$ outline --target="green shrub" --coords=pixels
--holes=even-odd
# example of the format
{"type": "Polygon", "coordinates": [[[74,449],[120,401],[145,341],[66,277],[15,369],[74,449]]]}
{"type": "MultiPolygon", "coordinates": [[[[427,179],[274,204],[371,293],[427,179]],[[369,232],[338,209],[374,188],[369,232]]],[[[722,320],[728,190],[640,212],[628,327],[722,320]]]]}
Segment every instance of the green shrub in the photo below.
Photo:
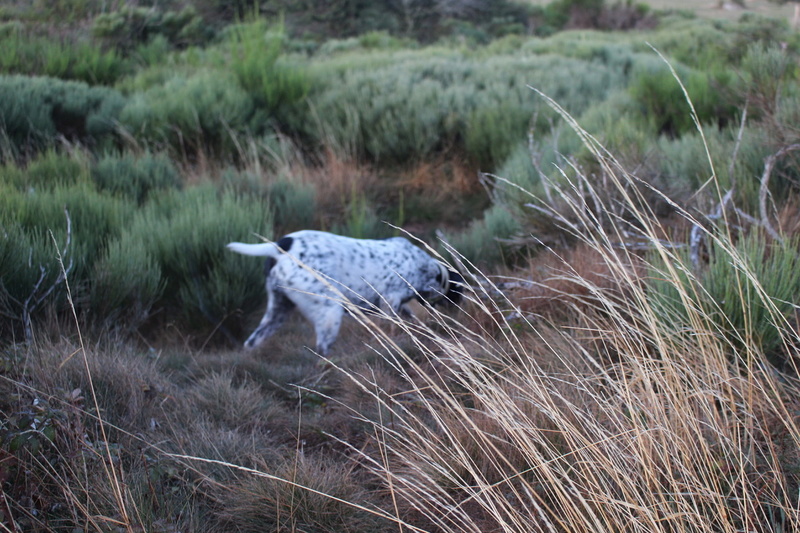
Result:
{"type": "Polygon", "coordinates": [[[500,241],[509,238],[519,233],[522,229],[520,222],[507,207],[497,203],[483,213],[483,218],[472,221],[466,230],[458,234],[449,236],[447,240],[464,259],[479,268],[484,268],[501,264],[510,258],[510,249],[500,241]]]}
{"type": "MultiPolygon", "coordinates": [[[[45,228],[23,228],[19,223],[3,221],[0,225],[0,326],[9,333],[2,336],[7,339],[16,338],[19,342],[25,337],[22,328],[29,326],[22,321],[27,319],[23,312],[31,313],[33,320],[44,307],[63,304],[64,292],[63,283],[55,285],[60,275],[60,268],[56,256],[56,245],[45,228]]],[[[63,246],[65,237],[63,233],[53,232],[59,247],[63,246]]]]}
{"type": "MultiPolygon", "coordinates": [[[[767,130],[759,126],[747,126],[740,134],[738,126],[721,129],[712,126],[704,128],[705,143],[698,133],[687,134],[678,139],[660,139],[652,152],[659,178],[656,184],[666,192],[678,198],[687,198],[695,193],[712,176],[712,170],[708,163],[707,149],[716,165],[717,178],[724,191],[734,189],[733,204],[751,214],[758,212],[760,182],[765,159],[778,149],[767,130]]],[[[777,197],[785,197],[795,185],[798,173],[790,161],[779,161],[771,185],[771,192],[777,197]]],[[[715,191],[706,187],[704,195],[694,196],[696,200],[707,200],[698,204],[707,212],[712,212],[719,200],[715,191]]]]}
{"type": "Polygon", "coordinates": [[[662,53],[680,63],[695,68],[704,68],[709,65],[718,65],[729,61],[735,35],[735,29],[731,27],[732,23],[721,21],[711,21],[700,19],[687,20],[682,18],[664,26],[647,39],[653,46],[662,53]]]}
{"type": "Polygon", "coordinates": [[[64,283],[56,283],[62,270],[56,257],[61,254],[72,292],[73,301],[79,313],[85,309],[93,265],[104,252],[108,240],[120,233],[123,221],[131,215],[131,206],[99,194],[84,182],[69,186],[59,185],[50,189],[21,191],[7,186],[0,186],[0,236],[2,249],[0,263],[0,304],[4,309],[3,313],[15,327],[28,320],[23,313],[33,311],[32,303],[38,313],[45,309],[64,310],[64,283]],[[67,212],[71,221],[68,234],[67,212]]]}
{"type": "Polygon", "coordinates": [[[115,137],[115,122],[125,102],[121,94],[115,90],[90,86],[80,82],[63,81],[51,78],[15,76],[0,76],[0,133],[10,141],[18,152],[24,153],[52,146],[60,135],[69,141],[94,146],[111,143],[115,137]]]}
{"type": "Polygon", "coordinates": [[[20,29],[16,31],[7,32],[0,36],[0,49],[4,50],[0,58],[0,74],[21,74],[35,76],[44,76],[85,82],[91,84],[111,85],[130,71],[129,61],[113,50],[103,50],[100,46],[90,42],[48,38],[37,36],[20,29]]]}
{"type": "Polygon", "coordinates": [[[184,46],[203,43],[209,36],[201,18],[193,6],[188,6],[179,11],[162,11],[154,7],[125,7],[116,11],[101,14],[94,19],[93,35],[107,44],[123,51],[129,51],[156,38],[163,38],[175,46],[184,46]]]}
{"type": "Polygon", "coordinates": [[[770,117],[774,116],[783,93],[796,82],[798,71],[796,63],[796,55],[792,55],[776,46],[768,49],[763,43],[757,42],[749,46],[742,62],[741,67],[748,94],[748,103],[752,103],[756,113],[770,117]]]}
{"type": "Polygon", "coordinates": [[[155,86],[143,92],[132,95],[120,115],[121,124],[134,136],[155,148],[166,147],[180,154],[194,154],[202,150],[209,150],[217,156],[233,153],[235,149],[234,137],[248,130],[254,109],[252,100],[238,85],[232,77],[224,72],[201,69],[188,77],[176,74],[161,85],[155,86]]]}
{"type": "MultiPolygon", "coordinates": [[[[656,71],[640,72],[629,88],[632,99],[640,108],[640,116],[645,123],[649,123],[655,132],[672,136],[679,136],[695,128],[690,109],[680,85],[666,66],[656,71]]],[[[713,123],[724,127],[734,119],[740,107],[741,97],[733,88],[734,75],[728,70],[720,70],[708,72],[690,71],[679,68],[678,72],[691,100],[700,122],[704,124],[713,123]]]]}
{"type": "MultiPolygon", "coordinates": [[[[59,243],[63,243],[67,228],[65,208],[68,212],[71,223],[72,241],[70,248],[70,255],[76,265],[73,271],[74,288],[78,288],[84,282],[94,260],[100,256],[109,239],[119,235],[125,221],[129,220],[133,210],[133,205],[99,193],[86,183],[80,183],[73,185],[59,185],[50,189],[21,191],[6,189],[6,193],[0,197],[0,223],[12,225],[17,224],[26,232],[45,232],[52,229],[59,243]]],[[[43,233],[41,237],[50,239],[43,233]]]]}
{"type": "Polygon", "coordinates": [[[249,312],[263,304],[264,294],[257,288],[263,286],[263,261],[229,252],[224,247],[230,241],[254,241],[253,234],[272,237],[272,224],[269,205],[262,199],[246,195],[238,196],[229,192],[218,192],[213,186],[199,186],[183,192],[174,191],[150,201],[136,216],[123,237],[143,242],[161,268],[165,282],[163,303],[171,313],[183,318],[187,325],[200,331],[220,326],[223,332],[238,331],[241,321],[231,319],[235,315],[249,312]]]}
{"type": "Polygon", "coordinates": [[[88,181],[87,165],[80,154],[65,154],[50,148],[29,162],[25,168],[11,162],[0,167],[0,183],[12,185],[21,190],[52,189],[60,185],[66,186],[79,183],[84,183],[88,181]]]}
{"type": "Polygon", "coordinates": [[[523,133],[531,121],[532,117],[517,113],[509,105],[501,104],[495,107],[484,107],[474,110],[468,119],[468,126],[466,131],[465,146],[466,152],[475,159],[482,169],[494,169],[505,160],[516,143],[523,137],[523,133]]]}
{"type": "Polygon", "coordinates": [[[282,56],[286,45],[286,36],[282,26],[268,27],[264,19],[235,26],[230,35],[230,54],[229,65],[241,85],[251,96],[256,106],[264,110],[270,115],[282,115],[288,112],[287,108],[300,102],[308,93],[311,82],[305,70],[299,66],[297,58],[290,60],[282,56]]]}
{"type": "Polygon", "coordinates": [[[104,191],[131,199],[139,204],[143,203],[152,192],[161,189],[179,188],[182,184],[178,171],[172,161],[163,154],[153,154],[148,152],[140,156],[136,156],[130,153],[118,155],[107,154],[100,159],[92,169],[92,178],[98,189],[104,191]]]}
{"type": "Polygon", "coordinates": [[[377,215],[376,211],[368,201],[364,194],[353,191],[350,199],[345,208],[344,219],[339,223],[333,225],[331,232],[356,238],[384,238],[392,235],[392,228],[383,222],[377,215]]]}
{"type": "MultiPolygon", "coordinates": [[[[732,247],[724,240],[714,240],[710,245],[708,265],[703,267],[696,276],[690,277],[685,271],[681,277],[682,288],[666,281],[672,278],[660,274],[657,266],[649,281],[651,302],[662,316],[670,316],[676,330],[691,328],[691,317],[697,316],[690,306],[694,306],[713,322],[714,330],[727,337],[734,347],[753,345],[759,348],[763,354],[780,359],[786,321],[794,311],[793,303],[800,295],[800,257],[797,253],[798,243],[788,241],[784,244],[769,243],[763,235],[753,232],[732,247]],[[681,299],[681,292],[693,295],[692,300],[681,299]]],[[[684,256],[682,265],[689,265],[688,259],[684,256]]]]}
{"type": "Polygon", "coordinates": [[[89,316],[92,323],[108,326],[121,331],[134,331],[149,318],[151,310],[159,300],[164,288],[164,282],[160,266],[156,260],[151,248],[141,236],[133,236],[130,232],[126,232],[118,238],[111,241],[94,265],[89,288],[89,316]]]}
{"type": "Polygon", "coordinates": [[[295,180],[287,179],[279,179],[270,184],[268,194],[274,214],[275,226],[285,233],[297,230],[309,228],[314,226],[317,214],[316,201],[316,190],[313,185],[300,183],[295,180]]]}
{"type": "Polygon", "coordinates": [[[580,113],[592,103],[603,100],[609,92],[624,85],[625,77],[621,72],[598,63],[553,56],[507,54],[487,58],[438,49],[425,49],[418,51],[345,55],[314,66],[317,83],[309,98],[315,119],[302,125],[310,137],[337,150],[390,163],[405,162],[425,157],[439,150],[455,147],[466,152],[485,165],[498,166],[519,140],[524,140],[532,117],[539,132],[546,132],[554,115],[527,86],[532,85],[559,101],[574,113],[580,113]]]}

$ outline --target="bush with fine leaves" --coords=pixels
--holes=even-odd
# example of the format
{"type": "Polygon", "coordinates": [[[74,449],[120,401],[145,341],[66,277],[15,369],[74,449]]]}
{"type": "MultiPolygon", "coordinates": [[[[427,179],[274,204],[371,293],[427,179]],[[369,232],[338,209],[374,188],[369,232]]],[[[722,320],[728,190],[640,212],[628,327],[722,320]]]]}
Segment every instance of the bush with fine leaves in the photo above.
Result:
{"type": "Polygon", "coordinates": [[[10,140],[12,149],[18,153],[28,153],[53,145],[59,137],[75,142],[96,146],[113,142],[115,138],[115,122],[125,103],[125,99],[118,91],[103,87],[92,87],[84,83],[43,77],[31,77],[19,75],[7,76],[0,75],[0,136],[10,140]]]}
{"type": "MultiPolygon", "coordinates": [[[[272,237],[272,221],[268,203],[258,196],[221,191],[210,185],[194,187],[184,192],[174,191],[155,199],[139,212],[121,238],[127,242],[134,242],[146,252],[160,268],[163,276],[164,291],[159,303],[173,313],[171,320],[178,316],[196,331],[213,331],[217,328],[230,337],[240,326],[241,314],[250,312],[263,303],[263,262],[255,258],[232,253],[226,250],[225,245],[232,240],[255,242],[254,234],[272,237]]],[[[118,260],[115,265],[124,271],[114,275],[120,279],[124,279],[124,272],[137,267],[118,260]]],[[[147,279],[148,287],[155,287],[154,279],[147,279]]]]}
{"type": "Polygon", "coordinates": [[[191,75],[175,74],[162,84],[153,86],[145,91],[135,93],[121,112],[120,121],[130,134],[154,148],[168,148],[179,154],[194,154],[205,149],[219,155],[235,152],[235,138],[249,129],[254,110],[252,98],[240,87],[233,76],[224,71],[202,69],[191,75]]]}
{"type": "Polygon", "coordinates": [[[153,191],[167,189],[179,188],[181,184],[179,173],[173,162],[165,154],[154,154],[148,152],[140,156],[129,153],[117,154],[107,154],[98,161],[92,170],[92,178],[98,188],[109,193],[131,199],[141,205],[153,191]]]}

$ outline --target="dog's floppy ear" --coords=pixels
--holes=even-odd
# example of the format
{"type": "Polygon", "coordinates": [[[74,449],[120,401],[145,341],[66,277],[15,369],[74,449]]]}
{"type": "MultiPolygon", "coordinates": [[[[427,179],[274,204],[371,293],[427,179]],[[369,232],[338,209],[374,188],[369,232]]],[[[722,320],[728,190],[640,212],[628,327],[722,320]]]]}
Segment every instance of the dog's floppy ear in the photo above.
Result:
{"type": "Polygon", "coordinates": [[[452,304],[456,304],[461,301],[461,296],[464,289],[464,277],[456,271],[441,264],[439,264],[442,271],[440,275],[435,278],[441,282],[444,276],[447,276],[447,281],[441,284],[444,291],[444,297],[439,301],[445,305],[452,304]]]}

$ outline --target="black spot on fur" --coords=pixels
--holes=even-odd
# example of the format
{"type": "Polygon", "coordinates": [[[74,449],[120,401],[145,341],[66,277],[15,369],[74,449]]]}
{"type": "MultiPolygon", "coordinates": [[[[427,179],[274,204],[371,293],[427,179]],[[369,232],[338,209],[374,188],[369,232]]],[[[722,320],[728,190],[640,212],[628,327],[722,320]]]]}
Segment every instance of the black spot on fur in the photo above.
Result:
{"type": "Polygon", "coordinates": [[[289,236],[284,236],[276,243],[279,248],[284,252],[289,252],[292,246],[294,239],[289,236]]]}

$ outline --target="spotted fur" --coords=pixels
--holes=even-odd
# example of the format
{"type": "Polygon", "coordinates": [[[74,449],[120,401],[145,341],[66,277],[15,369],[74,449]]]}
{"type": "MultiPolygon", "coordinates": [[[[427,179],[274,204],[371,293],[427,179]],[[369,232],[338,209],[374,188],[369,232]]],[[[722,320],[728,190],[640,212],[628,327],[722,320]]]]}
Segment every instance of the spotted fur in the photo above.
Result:
{"type": "Polygon", "coordinates": [[[458,273],[449,269],[403,237],[397,237],[380,240],[356,239],[319,231],[303,230],[285,236],[275,243],[249,244],[231,242],[226,247],[239,254],[266,257],[265,271],[268,300],[266,311],[259,325],[245,342],[245,348],[256,348],[277,331],[295,307],[313,324],[316,335],[316,351],[326,355],[337,337],[345,311],[341,296],[367,311],[378,309],[389,310],[402,315],[412,315],[406,303],[415,298],[427,304],[443,301],[456,302],[460,297],[460,286],[463,280],[458,273]]]}

